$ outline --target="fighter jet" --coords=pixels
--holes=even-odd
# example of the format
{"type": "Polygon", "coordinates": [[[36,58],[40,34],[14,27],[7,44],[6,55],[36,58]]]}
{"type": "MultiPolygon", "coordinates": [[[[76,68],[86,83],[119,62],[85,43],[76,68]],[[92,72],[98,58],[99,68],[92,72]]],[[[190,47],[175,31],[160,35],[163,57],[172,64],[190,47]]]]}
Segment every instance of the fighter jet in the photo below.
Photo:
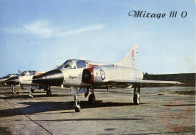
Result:
{"type": "Polygon", "coordinates": [[[0,83],[5,83],[6,85],[10,85],[12,84],[8,83],[5,82],[11,78],[17,77],[19,75],[17,74],[9,74],[1,78],[0,79],[0,83]]]}
{"type": "Polygon", "coordinates": [[[34,91],[34,89],[42,89],[46,88],[42,85],[33,84],[32,81],[32,80],[34,76],[38,76],[44,73],[45,72],[41,72],[30,70],[26,70],[28,71],[19,71],[20,74],[18,76],[12,77],[5,81],[7,83],[11,85],[12,85],[13,94],[14,93],[15,93],[14,89],[16,88],[13,86],[17,85],[21,85],[19,86],[23,89],[25,86],[28,90],[29,88],[29,96],[32,97],[33,97],[32,91],[33,93],[34,91]]]}
{"type": "MultiPolygon", "coordinates": [[[[20,76],[18,77],[19,81],[21,87],[25,87],[25,86],[29,88],[31,91],[32,92],[34,92],[34,89],[43,89],[43,86],[34,84],[33,85],[32,80],[34,76],[38,76],[46,72],[30,71],[32,70],[28,71],[25,71],[21,72],[20,76]]],[[[30,94],[32,95],[31,92],[30,94]]]]}
{"type": "Polygon", "coordinates": [[[118,62],[111,64],[106,64],[77,59],[72,59],[68,60],[56,69],[47,72],[37,77],[33,77],[33,83],[41,84],[48,86],[48,90],[50,91],[50,86],[58,86],[63,85],[66,87],[70,87],[73,92],[74,90],[74,104],[75,112],[79,112],[81,109],[79,100],[77,99],[77,95],[81,93],[85,93],[85,97],[89,96],[87,97],[90,104],[95,103],[95,98],[94,89],[101,88],[105,89],[111,87],[120,87],[124,88],[133,85],[134,88],[133,101],[135,105],[140,105],[140,83],[161,83],[176,84],[180,83],[176,81],[167,81],[147,80],[143,80],[143,74],[140,70],[136,68],[137,45],[135,45],[124,57],[123,59],[118,62]]]}
{"type": "Polygon", "coordinates": [[[17,76],[19,75],[17,74],[9,74],[5,76],[0,78],[0,82],[3,83],[10,78],[17,76]]]}

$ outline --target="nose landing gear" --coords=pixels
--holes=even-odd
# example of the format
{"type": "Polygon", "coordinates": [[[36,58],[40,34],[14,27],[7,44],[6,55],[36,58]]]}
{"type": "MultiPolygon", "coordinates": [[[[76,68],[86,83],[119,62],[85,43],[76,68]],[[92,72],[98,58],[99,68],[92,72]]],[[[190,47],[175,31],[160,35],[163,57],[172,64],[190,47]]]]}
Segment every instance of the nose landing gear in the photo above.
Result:
{"type": "Polygon", "coordinates": [[[80,102],[77,98],[77,96],[74,96],[74,104],[75,112],[80,112],[81,108],[80,106],[80,102]]]}

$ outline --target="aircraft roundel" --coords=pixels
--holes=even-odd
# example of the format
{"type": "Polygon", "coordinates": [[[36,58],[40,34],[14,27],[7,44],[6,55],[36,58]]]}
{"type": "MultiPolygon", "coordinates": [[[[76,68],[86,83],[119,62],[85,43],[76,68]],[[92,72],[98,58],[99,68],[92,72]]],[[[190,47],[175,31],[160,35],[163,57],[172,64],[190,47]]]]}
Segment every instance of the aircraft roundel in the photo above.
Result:
{"type": "Polygon", "coordinates": [[[100,71],[101,79],[104,80],[105,78],[105,72],[101,69],[100,71]]]}

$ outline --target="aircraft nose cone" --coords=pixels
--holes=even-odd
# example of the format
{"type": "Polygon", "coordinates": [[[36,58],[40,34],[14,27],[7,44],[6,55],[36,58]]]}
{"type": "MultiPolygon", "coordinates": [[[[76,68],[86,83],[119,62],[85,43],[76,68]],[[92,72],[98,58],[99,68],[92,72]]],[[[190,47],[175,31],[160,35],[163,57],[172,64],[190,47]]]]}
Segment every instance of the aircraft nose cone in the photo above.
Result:
{"type": "Polygon", "coordinates": [[[34,76],[33,79],[33,83],[44,85],[55,86],[59,86],[63,83],[64,77],[62,73],[62,71],[58,70],[53,70],[49,71],[39,76],[34,76]]]}
{"type": "Polygon", "coordinates": [[[17,77],[14,77],[10,78],[4,82],[10,85],[18,85],[19,83],[19,78],[17,77]]]}

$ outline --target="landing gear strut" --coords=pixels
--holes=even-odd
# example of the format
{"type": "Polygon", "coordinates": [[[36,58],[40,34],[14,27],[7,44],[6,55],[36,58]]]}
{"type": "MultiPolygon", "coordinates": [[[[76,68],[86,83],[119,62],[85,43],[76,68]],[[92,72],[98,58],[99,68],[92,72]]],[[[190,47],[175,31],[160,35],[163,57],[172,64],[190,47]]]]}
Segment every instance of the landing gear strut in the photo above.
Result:
{"type": "Polygon", "coordinates": [[[12,95],[16,94],[15,87],[14,85],[11,85],[12,91],[12,95]]]}
{"type": "Polygon", "coordinates": [[[44,88],[44,91],[46,91],[46,95],[49,96],[53,95],[52,94],[50,87],[51,86],[48,86],[44,88]]]}
{"type": "Polygon", "coordinates": [[[81,108],[80,106],[80,102],[77,98],[77,96],[74,96],[74,102],[75,112],[80,112],[81,108]]]}
{"type": "Polygon", "coordinates": [[[133,101],[135,105],[139,105],[140,103],[140,84],[138,83],[137,85],[137,82],[134,86],[134,92],[133,97],[133,101]]]}
{"type": "Polygon", "coordinates": [[[75,112],[80,112],[81,108],[80,106],[80,102],[77,98],[78,92],[79,87],[71,87],[71,91],[73,91],[75,93],[74,98],[74,104],[75,112]]]}
{"type": "Polygon", "coordinates": [[[27,87],[29,91],[29,97],[33,98],[33,95],[31,90],[31,86],[27,86],[27,87]]]}

